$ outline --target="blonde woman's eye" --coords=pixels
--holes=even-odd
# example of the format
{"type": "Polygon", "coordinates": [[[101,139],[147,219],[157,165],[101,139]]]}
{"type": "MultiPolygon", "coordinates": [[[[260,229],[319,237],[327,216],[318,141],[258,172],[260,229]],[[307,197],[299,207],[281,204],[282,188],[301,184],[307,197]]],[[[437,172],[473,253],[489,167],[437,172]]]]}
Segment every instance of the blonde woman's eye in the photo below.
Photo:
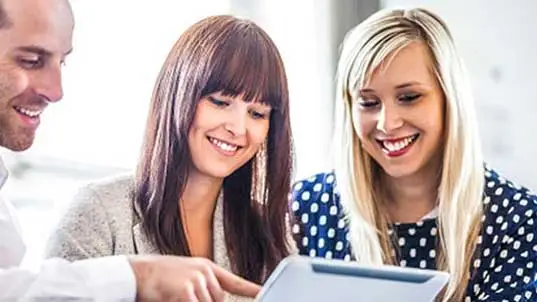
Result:
{"type": "Polygon", "coordinates": [[[410,103],[418,99],[421,95],[422,94],[406,94],[399,97],[399,100],[404,103],[410,103]]]}
{"type": "Polygon", "coordinates": [[[362,100],[358,102],[359,106],[364,109],[371,109],[376,107],[380,104],[379,103],[378,101],[370,100],[362,100]]]}

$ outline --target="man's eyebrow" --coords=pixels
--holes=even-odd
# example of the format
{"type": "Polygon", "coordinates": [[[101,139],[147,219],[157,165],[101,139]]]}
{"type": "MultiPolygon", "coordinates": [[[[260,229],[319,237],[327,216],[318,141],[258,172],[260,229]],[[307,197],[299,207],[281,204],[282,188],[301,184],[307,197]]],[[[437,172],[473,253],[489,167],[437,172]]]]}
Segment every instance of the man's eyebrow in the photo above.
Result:
{"type": "MultiPolygon", "coordinates": [[[[17,48],[17,50],[31,53],[36,54],[41,56],[45,56],[49,57],[54,56],[52,52],[42,47],[33,45],[28,45],[30,46],[21,46],[17,48]]],[[[70,48],[67,52],[63,54],[63,56],[67,56],[68,55],[73,51],[73,48],[70,48]]]]}
{"type": "Polygon", "coordinates": [[[21,46],[16,49],[18,50],[31,53],[32,53],[43,56],[52,56],[52,52],[49,51],[43,48],[38,46],[31,45],[29,46],[21,46]]]}

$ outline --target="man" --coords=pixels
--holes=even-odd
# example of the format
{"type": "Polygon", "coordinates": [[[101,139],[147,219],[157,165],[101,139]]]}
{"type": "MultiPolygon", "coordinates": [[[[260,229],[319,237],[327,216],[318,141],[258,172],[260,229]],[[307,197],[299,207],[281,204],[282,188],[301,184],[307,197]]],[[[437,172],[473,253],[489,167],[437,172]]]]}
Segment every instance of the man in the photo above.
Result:
{"type": "MultiPolygon", "coordinates": [[[[156,301],[222,301],[225,292],[251,297],[257,294],[260,287],[224,270],[208,260],[185,257],[159,256],[118,256],[86,260],[72,263],[59,259],[46,260],[38,273],[16,268],[25,252],[12,206],[0,199],[0,301],[41,300],[64,300],[119,301],[141,300],[156,301]]],[[[48,105],[60,100],[63,96],[61,80],[62,64],[72,48],[73,16],[68,0],[0,0],[0,146],[16,151],[26,150],[32,145],[41,115],[48,105]]],[[[8,174],[0,159],[0,189],[8,174]]]]}

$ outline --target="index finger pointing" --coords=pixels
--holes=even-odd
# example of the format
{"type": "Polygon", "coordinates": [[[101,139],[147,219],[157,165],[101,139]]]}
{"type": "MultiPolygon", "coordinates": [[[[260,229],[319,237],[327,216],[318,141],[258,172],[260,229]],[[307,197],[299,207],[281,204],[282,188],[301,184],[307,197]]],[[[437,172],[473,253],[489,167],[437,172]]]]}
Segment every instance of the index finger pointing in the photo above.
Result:
{"type": "Polygon", "coordinates": [[[261,286],[240,277],[214,264],[213,269],[214,273],[222,288],[227,292],[234,295],[242,296],[251,298],[255,298],[261,289],[261,286]]]}

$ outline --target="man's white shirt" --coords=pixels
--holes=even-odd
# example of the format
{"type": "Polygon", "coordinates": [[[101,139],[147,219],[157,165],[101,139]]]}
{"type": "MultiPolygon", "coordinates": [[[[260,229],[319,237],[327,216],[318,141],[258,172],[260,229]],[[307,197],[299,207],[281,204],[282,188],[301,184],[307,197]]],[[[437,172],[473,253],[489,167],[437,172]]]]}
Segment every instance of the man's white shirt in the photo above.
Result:
{"type": "MultiPolygon", "coordinates": [[[[73,301],[81,300],[88,301],[134,301],[136,296],[136,283],[132,269],[125,256],[114,256],[71,262],[61,259],[52,259],[44,260],[39,270],[35,271],[24,269],[18,267],[24,256],[26,250],[20,226],[17,219],[14,207],[6,200],[0,197],[0,301],[68,300],[73,301]]],[[[7,179],[8,173],[0,157],[0,191],[7,179]]]]}

